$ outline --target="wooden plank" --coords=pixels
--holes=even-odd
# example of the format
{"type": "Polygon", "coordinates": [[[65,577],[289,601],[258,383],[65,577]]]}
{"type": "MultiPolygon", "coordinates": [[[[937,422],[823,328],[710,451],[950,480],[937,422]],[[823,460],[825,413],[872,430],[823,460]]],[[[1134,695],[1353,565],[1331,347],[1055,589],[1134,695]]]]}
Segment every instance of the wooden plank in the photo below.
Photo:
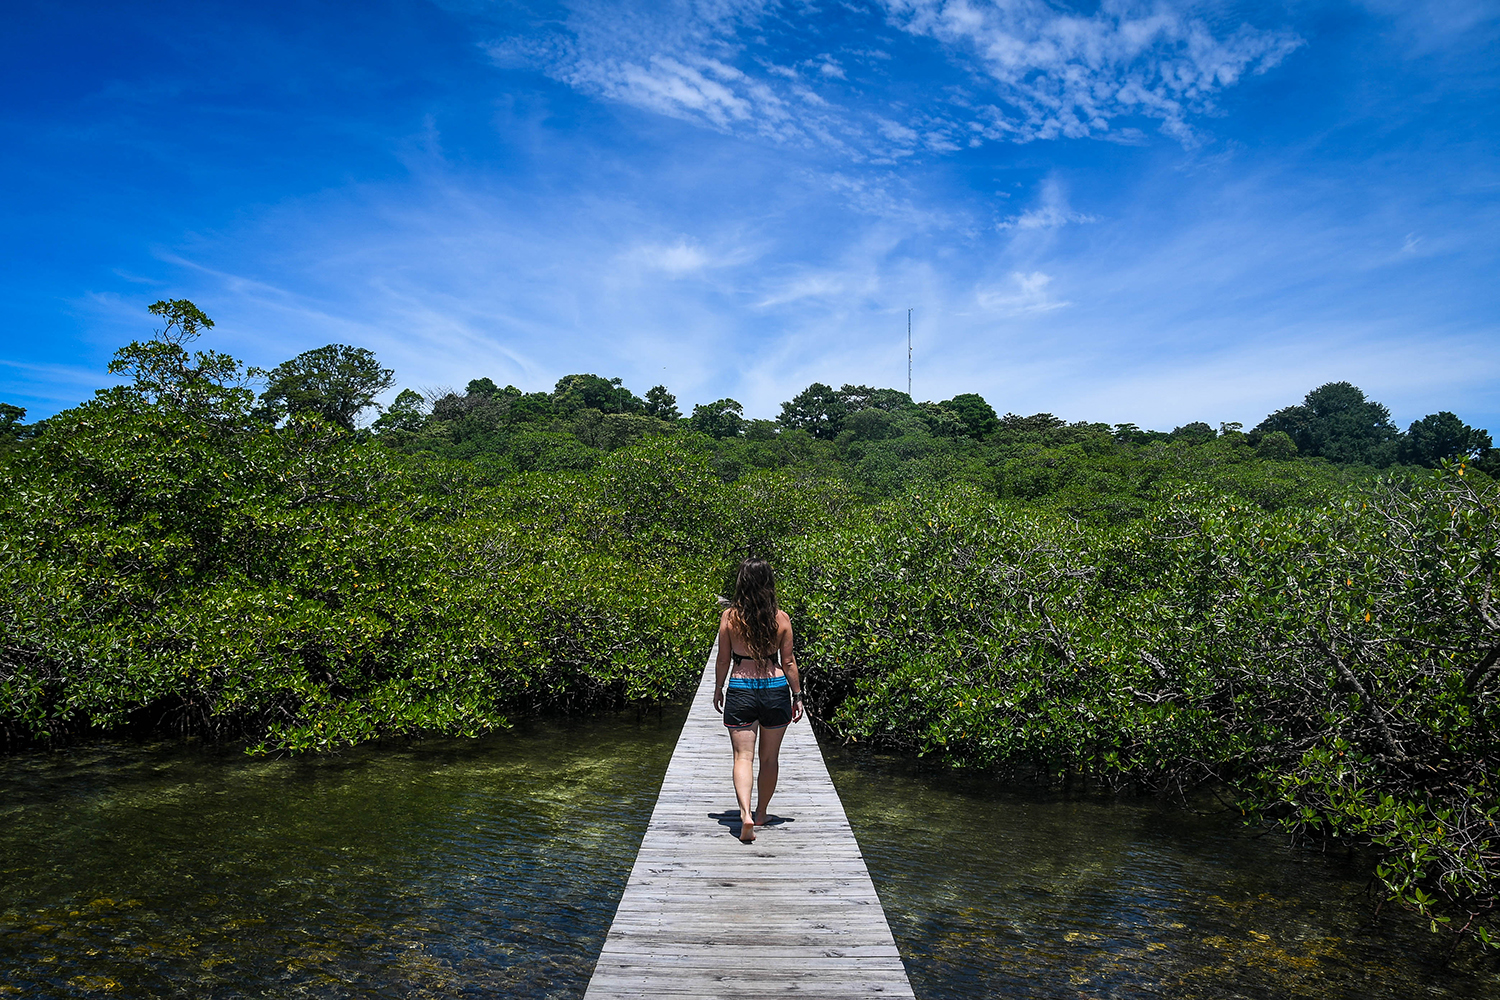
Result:
{"type": "Polygon", "coordinates": [[[777,791],[770,812],[779,821],[758,829],[755,843],[742,845],[732,785],[730,743],[719,717],[710,710],[717,647],[710,651],[704,674],[667,770],[655,809],[585,995],[585,1000],[612,1000],[619,997],[748,998],[808,995],[823,998],[914,997],[880,902],[808,722],[792,725],[783,742],[777,791]]]}

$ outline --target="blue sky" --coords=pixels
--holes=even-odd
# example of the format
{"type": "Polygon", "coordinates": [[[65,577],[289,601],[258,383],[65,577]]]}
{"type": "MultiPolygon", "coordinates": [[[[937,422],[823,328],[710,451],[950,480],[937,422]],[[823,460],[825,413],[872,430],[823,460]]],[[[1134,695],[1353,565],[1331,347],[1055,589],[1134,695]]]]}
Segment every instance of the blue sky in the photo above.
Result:
{"type": "Polygon", "coordinates": [[[664,382],[686,406],[730,395],[763,417],[812,381],[905,387],[907,306],[914,308],[915,397],[980,392],[999,410],[1167,428],[1193,420],[1255,422],[1325,381],[1350,380],[1390,407],[1400,425],[1443,408],[1500,434],[1500,4],[1491,2],[1067,3],[985,0],[429,2],[87,3],[7,1],[0,109],[0,397],[42,417],[90,396],[115,348],[151,333],[150,301],[189,297],[218,322],[205,344],[265,368],[330,341],[372,348],[407,388],[459,386],[480,375],[535,391],[574,371],[619,376],[637,393],[664,382]]]}

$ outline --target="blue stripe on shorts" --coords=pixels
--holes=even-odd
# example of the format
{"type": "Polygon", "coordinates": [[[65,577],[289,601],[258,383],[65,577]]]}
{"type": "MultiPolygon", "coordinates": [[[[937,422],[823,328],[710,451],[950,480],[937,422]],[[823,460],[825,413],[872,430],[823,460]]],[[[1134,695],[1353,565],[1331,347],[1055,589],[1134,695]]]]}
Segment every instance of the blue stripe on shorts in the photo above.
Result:
{"type": "Polygon", "coordinates": [[[766,678],[758,678],[731,676],[728,681],[727,687],[745,689],[774,689],[788,686],[788,681],[785,675],[766,678]]]}

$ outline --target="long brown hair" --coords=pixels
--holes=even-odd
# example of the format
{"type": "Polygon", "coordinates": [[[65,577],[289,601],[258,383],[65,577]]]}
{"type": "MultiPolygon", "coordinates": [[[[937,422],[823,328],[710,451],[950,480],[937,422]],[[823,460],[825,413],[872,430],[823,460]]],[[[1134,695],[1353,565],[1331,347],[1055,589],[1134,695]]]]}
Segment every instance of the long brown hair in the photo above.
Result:
{"type": "Polygon", "coordinates": [[[745,641],[748,651],[759,659],[774,659],[778,647],[777,605],[774,575],[770,564],[763,559],[751,558],[742,562],[736,578],[734,599],[730,606],[732,623],[745,641]]]}

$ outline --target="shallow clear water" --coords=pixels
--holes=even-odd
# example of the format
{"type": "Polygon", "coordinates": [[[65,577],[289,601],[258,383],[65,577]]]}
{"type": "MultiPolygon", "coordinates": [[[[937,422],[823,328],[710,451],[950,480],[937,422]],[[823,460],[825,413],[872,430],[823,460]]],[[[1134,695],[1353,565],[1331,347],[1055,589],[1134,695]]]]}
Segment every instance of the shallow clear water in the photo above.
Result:
{"type": "MultiPolygon", "coordinates": [[[[683,715],[681,705],[662,719],[632,715],[532,724],[483,740],[363,747],[332,758],[268,760],[192,746],[112,744],[0,758],[0,993],[30,997],[579,997],[583,992],[644,829],[683,715]]],[[[1371,924],[1365,871],[1355,862],[1289,852],[1276,837],[1255,838],[1219,811],[1201,816],[1142,800],[1020,794],[897,759],[829,747],[829,762],[921,1000],[990,997],[1500,997],[1494,966],[1441,966],[1437,941],[1407,916],[1371,924]]]]}
{"type": "Polygon", "coordinates": [[[104,995],[143,997],[578,997],[584,989],[625,882],[680,727],[680,712],[664,719],[624,716],[527,726],[478,741],[428,741],[408,747],[363,747],[329,759],[256,760],[228,751],[115,744],[0,759],[0,992],[29,997],[104,995]]]}
{"type": "Polygon", "coordinates": [[[1368,869],[1359,859],[1294,851],[1277,835],[1256,836],[1211,799],[1200,813],[1139,798],[1005,792],[983,777],[942,772],[909,760],[829,746],[825,754],[918,996],[924,1000],[990,997],[1061,998],[1333,998],[1500,997],[1497,962],[1463,953],[1445,964],[1448,942],[1409,914],[1395,913],[1374,921],[1368,869]]]}

